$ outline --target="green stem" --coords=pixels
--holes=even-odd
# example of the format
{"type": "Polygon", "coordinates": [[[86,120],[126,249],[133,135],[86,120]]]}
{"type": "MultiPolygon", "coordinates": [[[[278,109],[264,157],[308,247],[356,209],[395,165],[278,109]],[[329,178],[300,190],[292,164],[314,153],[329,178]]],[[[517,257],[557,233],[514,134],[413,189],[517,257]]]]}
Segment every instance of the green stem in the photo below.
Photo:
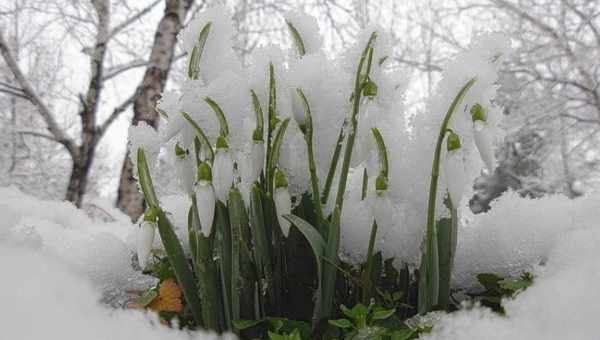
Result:
{"type": "Polygon", "coordinates": [[[297,88],[297,93],[303,102],[305,109],[305,139],[307,146],[308,160],[312,191],[313,202],[315,206],[317,223],[318,229],[322,236],[325,236],[324,221],[324,216],[320,197],[319,182],[316,170],[316,164],[314,156],[313,143],[313,126],[311,109],[307,99],[301,88],[297,88]]]}
{"type": "Polygon", "coordinates": [[[346,124],[345,121],[340,130],[336,145],[326,179],[323,191],[321,198],[323,204],[326,204],[330,193],[335,173],[339,160],[341,153],[343,141],[345,136],[343,132],[346,124]]]}
{"type": "Polygon", "coordinates": [[[444,139],[451,117],[469,89],[472,87],[476,80],[475,77],[466,83],[461,89],[452,102],[445,116],[440,129],[436,145],[432,167],[429,194],[427,216],[427,223],[425,247],[421,262],[418,311],[422,314],[429,312],[437,304],[439,289],[439,262],[437,248],[437,232],[435,226],[435,212],[441,152],[444,139]]]}
{"type": "Polygon", "coordinates": [[[363,276],[363,304],[368,305],[370,301],[373,296],[373,284],[372,280],[373,276],[373,260],[374,246],[378,228],[376,221],[374,221],[371,230],[368,248],[367,255],[367,260],[364,271],[363,276]]]}
{"type": "MultiPolygon", "coordinates": [[[[328,231],[327,244],[325,256],[332,262],[337,264],[337,257],[339,249],[340,228],[340,224],[344,195],[346,187],[352,153],[356,135],[357,125],[357,118],[360,108],[361,92],[364,81],[368,76],[370,70],[368,68],[363,75],[363,67],[368,55],[372,55],[371,49],[377,35],[375,31],[371,36],[361,56],[357,69],[353,97],[353,106],[351,118],[351,128],[347,140],[335,204],[331,224],[328,231]]],[[[323,267],[323,286],[320,312],[318,319],[331,317],[334,301],[336,278],[337,271],[334,266],[328,265],[323,267]]]]}

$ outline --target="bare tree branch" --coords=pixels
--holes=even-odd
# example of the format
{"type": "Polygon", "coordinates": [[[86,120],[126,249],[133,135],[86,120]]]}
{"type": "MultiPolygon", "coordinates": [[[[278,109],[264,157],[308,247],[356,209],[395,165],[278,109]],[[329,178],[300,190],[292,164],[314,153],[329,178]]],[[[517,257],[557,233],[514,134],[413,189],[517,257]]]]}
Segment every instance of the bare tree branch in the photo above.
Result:
{"type": "Polygon", "coordinates": [[[25,77],[22,71],[12,55],[5,40],[2,32],[0,30],[0,51],[8,67],[21,87],[24,94],[31,103],[37,107],[38,111],[44,120],[47,126],[47,128],[57,142],[61,143],[71,153],[73,153],[75,144],[71,138],[67,136],[54,119],[53,114],[41,99],[25,77]]]}
{"type": "Polygon", "coordinates": [[[156,0],[147,6],[131,17],[126,19],[121,23],[113,28],[110,32],[106,37],[106,43],[113,37],[117,34],[142,17],[148,13],[162,1],[160,0],[156,0]]]}
{"type": "Polygon", "coordinates": [[[133,104],[135,97],[135,93],[114,109],[110,116],[109,116],[101,126],[97,128],[96,133],[96,140],[100,140],[106,132],[110,126],[117,118],[133,104]]]}

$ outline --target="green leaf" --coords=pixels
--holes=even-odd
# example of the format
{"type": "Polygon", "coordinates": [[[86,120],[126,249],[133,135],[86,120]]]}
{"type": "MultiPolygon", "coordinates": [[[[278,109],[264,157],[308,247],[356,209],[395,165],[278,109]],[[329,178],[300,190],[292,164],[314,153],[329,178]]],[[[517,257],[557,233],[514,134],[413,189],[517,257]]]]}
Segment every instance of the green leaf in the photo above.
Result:
{"type": "Polygon", "coordinates": [[[158,230],[170,263],[178,282],[180,283],[186,302],[190,308],[194,318],[198,324],[203,325],[202,318],[202,307],[197,294],[198,290],[193,273],[189,266],[182,247],[174,231],[171,223],[164,212],[160,209],[156,207],[158,219],[158,230]]]}
{"type": "Polygon", "coordinates": [[[317,265],[318,283],[318,287],[322,286],[321,285],[321,258],[324,254],[325,248],[325,242],[319,233],[312,225],[301,218],[297,216],[288,214],[283,216],[286,219],[292,224],[301,232],[309,243],[312,249],[315,260],[317,265]]]}
{"type": "Polygon", "coordinates": [[[264,123],[264,114],[261,106],[258,97],[253,89],[252,88],[251,93],[252,101],[255,114],[256,121],[257,127],[256,125],[256,129],[258,136],[254,136],[254,140],[257,141],[262,141],[263,139],[264,123]],[[258,139],[256,138],[261,137],[258,139]]]}
{"type": "Polygon", "coordinates": [[[388,168],[389,170],[387,149],[382,136],[378,128],[372,128],[372,133],[376,142],[378,152],[379,160],[379,168],[380,172],[384,177],[388,178],[388,168]]]}
{"type": "Polygon", "coordinates": [[[241,307],[242,281],[240,257],[242,242],[242,229],[244,225],[244,217],[245,213],[243,200],[239,190],[232,188],[229,193],[229,199],[228,203],[229,211],[231,234],[231,303],[232,307],[231,311],[233,320],[240,319],[241,313],[241,307]]]}
{"type": "Polygon", "coordinates": [[[258,320],[233,320],[232,323],[235,328],[239,330],[242,330],[254,327],[265,321],[264,319],[260,319],[258,320]]]}
{"type": "Polygon", "coordinates": [[[209,97],[205,97],[204,99],[207,104],[209,105],[216,115],[219,121],[220,127],[220,135],[224,137],[227,137],[229,133],[229,128],[226,117],[223,111],[219,105],[211,98],[209,97]]]}
{"type": "Polygon", "coordinates": [[[207,136],[199,125],[189,114],[185,112],[181,112],[181,114],[196,131],[197,135],[201,138],[202,142],[208,147],[206,148],[209,152],[210,154],[210,158],[211,162],[214,158],[214,152],[212,148],[212,146],[207,136]]]}
{"type": "Polygon", "coordinates": [[[499,283],[502,279],[502,278],[495,274],[491,273],[481,273],[476,276],[479,282],[486,290],[491,291],[495,291],[499,290],[500,286],[499,283]]]}
{"type": "Polygon", "coordinates": [[[328,323],[336,327],[344,329],[353,327],[353,325],[351,321],[347,319],[338,319],[336,320],[328,320],[328,323]]]}
{"type": "Polygon", "coordinates": [[[299,33],[295,27],[290,21],[286,20],[287,25],[295,45],[297,47],[298,53],[300,57],[304,56],[306,52],[305,49],[304,43],[299,33]]]}
{"type": "Polygon", "coordinates": [[[437,223],[438,243],[439,265],[439,290],[438,305],[444,310],[448,309],[450,301],[450,283],[452,268],[453,257],[452,240],[452,220],[448,218],[442,218],[437,223]]]}
{"type": "Polygon", "coordinates": [[[532,285],[533,282],[529,279],[526,279],[521,278],[517,279],[504,279],[498,282],[500,287],[503,289],[508,290],[514,293],[515,292],[526,289],[527,288],[532,285]]]}
{"type": "Polygon", "coordinates": [[[198,79],[200,70],[200,66],[199,65],[201,57],[203,53],[207,38],[210,31],[211,26],[211,22],[208,22],[202,29],[199,35],[198,40],[196,44],[193,48],[190,55],[188,67],[188,75],[190,79],[198,79]]]}
{"type": "MultiPolygon", "coordinates": [[[[286,118],[281,124],[274,138],[270,156],[267,165],[272,173],[277,165],[279,158],[280,150],[286,130],[290,121],[290,118],[286,118]]],[[[269,184],[272,185],[272,183],[269,184]]]]}
{"type": "Polygon", "coordinates": [[[384,320],[390,317],[394,314],[396,310],[394,309],[391,309],[387,310],[380,310],[373,313],[372,318],[374,320],[384,320]]]}
{"type": "Polygon", "coordinates": [[[142,190],[145,199],[148,204],[151,208],[158,207],[159,203],[153,186],[149,168],[147,164],[144,151],[142,148],[137,148],[137,158],[138,172],[139,184],[142,190]]]}
{"type": "Polygon", "coordinates": [[[142,295],[135,300],[135,303],[140,306],[145,308],[146,307],[151,304],[158,295],[157,291],[154,289],[152,289],[147,291],[142,295]]]}

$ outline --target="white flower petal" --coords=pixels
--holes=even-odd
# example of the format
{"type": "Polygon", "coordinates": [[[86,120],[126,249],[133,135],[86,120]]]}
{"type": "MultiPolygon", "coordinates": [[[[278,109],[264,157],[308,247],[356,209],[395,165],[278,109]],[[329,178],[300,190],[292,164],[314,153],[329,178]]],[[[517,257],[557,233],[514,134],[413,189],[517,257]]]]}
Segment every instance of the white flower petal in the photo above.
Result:
{"type": "Polygon", "coordinates": [[[195,190],[196,194],[196,200],[197,206],[201,227],[201,232],[203,236],[208,237],[211,231],[214,218],[215,206],[215,196],[214,191],[212,186],[209,182],[205,181],[200,181],[196,186],[195,190]]]}
{"type": "Polygon", "coordinates": [[[287,187],[281,187],[280,188],[276,188],[274,196],[274,201],[276,209],[278,221],[283,233],[286,238],[289,234],[290,226],[290,222],[286,220],[283,216],[291,213],[291,197],[287,187]]]}
{"type": "Polygon", "coordinates": [[[213,165],[213,184],[215,192],[217,199],[226,204],[229,191],[232,185],[233,181],[233,161],[230,153],[228,150],[218,149],[216,153],[215,158],[213,165]]]}
{"type": "Polygon", "coordinates": [[[496,162],[495,160],[494,149],[491,137],[489,133],[488,128],[484,123],[480,121],[476,121],[473,125],[475,143],[480,154],[481,158],[485,164],[487,169],[490,173],[494,171],[496,162]]]}
{"type": "Polygon", "coordinates": [[[154,239],[156,223],[148,221],[143,221],[140,225],[138,230],[136,243],[137,247],[137,253],[139,264],[142,269],[145,268],[148,263],[154,239]]]}
{"type": "Polygon", "coordinates": [[[462,199],[466,182],[466,173],[465,164],[462,152],[459,150],[448,151],[446,155],[445,160],[443,165],[448,192],[453,205],[457,206],[462,199]]]}

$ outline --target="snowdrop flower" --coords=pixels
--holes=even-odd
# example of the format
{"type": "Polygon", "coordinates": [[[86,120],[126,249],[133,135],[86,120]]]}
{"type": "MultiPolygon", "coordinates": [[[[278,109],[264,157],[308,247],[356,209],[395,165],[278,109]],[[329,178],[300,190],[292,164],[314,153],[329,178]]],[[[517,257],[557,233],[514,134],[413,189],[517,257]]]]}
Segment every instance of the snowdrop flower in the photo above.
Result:
{"type": "Polygon", "coordinates": [[[195,186],[196,203],[201,226],[201,232],[204,237],[209,237],[211,231],[214,218],[215,204],[215,195],[212,184],[212,179],[210,166],[206,162],[202,162],[198,168],[198,181],[195,186]]]}
{"type": "Polygon", "coordinates": [[[372,214],[376,222],[381,226],[385,225],[389,225],[392,216],[393,210],[393,205],[388,195],[387,196],[388,181],[386,177],[381,173],[376,179],[375,184],[375,194],[370,201],[370,206],[372,214]]]}
{"type": "Polygon", "coordinates": [[[194,169],[195,167],[189,156],[189,151],[180,147],[178,143],[175,146],[175,153],[176,157],[175,162],[175,168],[177,175],[178,180],[181,187],[185,192],[191,195],[193,191],[194,179],[194,169]]]}
{"type": "Polygon", "coordinates": [[[455,206],[459,204],[462,198],[466,181],[465,176],[466,172],[463,154],[462,155],[460,139],[458,135],[451,131],[447,138],[447,151],[444,164],[444,168],[448,192],[452,203],[455,206]]]}
{"type": "Polygon", "coordinates": [[[137,255],[139,264],[142,269],[144,269],[148,263],[149,258],[150,256],[155,234],[155,230],[157,226],[155,214],[151,210],[147,210],[142,221],[139,226],[136,243],[137,249],[137,255]]]}
{"type": "Polygon", "coordinates": [[[223,136],[219,136],[217,143],[217,147],[213,167],[213,185],[217,199],[226,204],[228,194],[233,182],[233,161],[226,141],[223,136]]]}
{"type": "Polygon", "coordinates": [[[275,175],[275,185],[274,202],[275,204],[278,222],[285,237],[288,237],[290,228],[290,222],[283,217],[283,216],[291,213],[291,197],[288,188],[288,184],[284,173],[277,168],[275,175]]]}
{"type": "Polygon", "coordinates": [[[474,138],[476,146],[487,169],[490,173],[494,171],[495,165],[495,158],[493,145],[489,127],[487,123],[485,111],[480,104],[475,104],[470,111],[472,116],[473,124],[474,138]]]}

